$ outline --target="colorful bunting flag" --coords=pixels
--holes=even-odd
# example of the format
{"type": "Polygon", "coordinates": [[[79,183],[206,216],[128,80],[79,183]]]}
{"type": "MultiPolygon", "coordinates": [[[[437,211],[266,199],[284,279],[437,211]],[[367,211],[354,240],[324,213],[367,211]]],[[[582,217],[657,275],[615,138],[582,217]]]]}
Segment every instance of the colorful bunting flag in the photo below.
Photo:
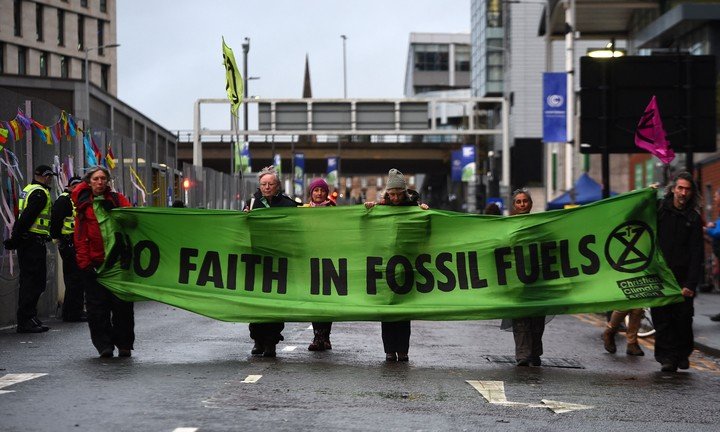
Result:
{"type": "Polygon", "coordinates": [[[115,161],[115,157],[112,151],[111,145],[112,144],[108,143],[106,151],[106,155],[107,167],[111,170],[115,169],[116,165],[115,161]]]}
{"type": "Polygon", "coordinates": [[[21,140],[23,136],[21,126],[18,122],[18,121],[14,119],[9,122],[10,130],[12,130],[13,136],[13,141],[17,141],[21,140]]]}
{"type": "Polygon", "coordinates": [[[83,142],[85,150],[87,166],[98,166],[98,161],[96,155],[91,146],[90,137],[88,133],[85,133],[83,137],[83,142]]]}
{"type": "Polygon", "coordinates": [[[7,140],[9,133],[8,129],[2,128],[0,128],[0,144],[3,144],[7,142],[7,140]]]}

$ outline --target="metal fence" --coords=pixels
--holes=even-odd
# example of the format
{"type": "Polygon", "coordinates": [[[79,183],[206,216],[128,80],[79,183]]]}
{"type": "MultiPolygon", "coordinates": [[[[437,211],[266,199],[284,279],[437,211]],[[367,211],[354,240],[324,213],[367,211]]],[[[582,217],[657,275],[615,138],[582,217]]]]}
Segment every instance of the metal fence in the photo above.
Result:
{"type": "MultiPolygon", "coordinates": [[[[172,201],[181,197],[182,173],[176,169],[176,144],[166,139],[144,133],[145,140],[135,139],[104,129],[93,130],[92,135],[104,158],[110,145],[117,166],[111,170],[114,188],[128,197],[134,205],[170,206],[172,201]]],[[[34,167],[41,164],[53,165],[56,159],[68,169],[67,174],[82,175],[86,162],[77,160],[78,146],[83,146],[81,134],[69,139],[63,136],[59,141],[47,144],[33,127],[27,131],[23,130],[21,139],[8,138],[0,157],[4,162],[13,164],[12,154],[16,156],[19,174],[22,178],[13,178],[5,165],[0,165],[0,184],[7,209],[14,213],[19,193],[33,178],[34,167]]],[[[26,116],[45,126],[54,126],[60,119],[61,109],[43,100],[25,96],[0,87],[0,120],[4,129],[8,126],[4,123],[15,119],[19,109],[26,116]]],[[[14,323],[17,304],[18,270],[16,253],[5,250],[0,242],[0,326],[14,323]]],[[[63,291],[57,257],[55,246],[48,244],[47,288],[38,305],[38,313],[42,316],[54,315],[62,298],[63,291]]],[[[2,241],[10,236],[12,222],[2,223],[2,241]]],[[[66,185],[57,183],[53,188],[53,196],[58,196],[66,185]]]]}

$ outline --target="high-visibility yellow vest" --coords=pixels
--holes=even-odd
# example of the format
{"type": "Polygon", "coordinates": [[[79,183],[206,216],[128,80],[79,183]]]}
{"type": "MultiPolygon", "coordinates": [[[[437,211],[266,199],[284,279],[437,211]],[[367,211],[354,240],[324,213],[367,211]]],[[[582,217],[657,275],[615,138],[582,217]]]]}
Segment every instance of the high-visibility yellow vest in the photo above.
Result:
{"type": "Polygon", "coordinates": [[[59,197],[68,197],[69,202],[71,203],[72,211],[71,215],[67,216],[63,219],[63,225],[61,229],[61,235],[69,235],[74,233],[74,224],[76,215],[76,211],[74,203],[71,199],[69,199],[70,194],[67,192],[63,192],[59,197]]]}
{"type": "Polygon", "coordinates": [[[36,190],[41,190],[46,196],[46,204],[29,229],[30,232],[43,235],[49,236],[49,228],[51,205],[51,200],[49,192],[46,188],[38,184],[28,184],[23,190],[19,199],[19,213],[22,214],[27,204],[27,198],[36,190]]]}

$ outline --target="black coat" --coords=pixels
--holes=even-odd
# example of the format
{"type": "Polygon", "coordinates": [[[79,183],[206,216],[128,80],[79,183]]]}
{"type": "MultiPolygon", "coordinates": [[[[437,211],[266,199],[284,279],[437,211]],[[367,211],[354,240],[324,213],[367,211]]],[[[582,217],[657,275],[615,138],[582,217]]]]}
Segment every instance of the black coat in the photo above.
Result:
{"type": "Polygon", "coordinates": [[[673,198],[671,196],[662,200],[658,210],[657,229],[658,244],[665,260],[681,287],[685,287],[695,291],[702,278],[704,259],[703,227],[700,215],[693,209],[678,210],[673,204],[673,198]]]}
{"type": "MultiPolygon", "coordinates": [[[[301,205],[286,195],[281,193],[278,193],[270,199],[269,204],[270,207],[296,207],[301,205]]],[[[250,210],[265,208],[265,206],[261,200],[263,197],[259,190],[254,193],[252,199],[248,202],[252,203],[250,210]]]]}

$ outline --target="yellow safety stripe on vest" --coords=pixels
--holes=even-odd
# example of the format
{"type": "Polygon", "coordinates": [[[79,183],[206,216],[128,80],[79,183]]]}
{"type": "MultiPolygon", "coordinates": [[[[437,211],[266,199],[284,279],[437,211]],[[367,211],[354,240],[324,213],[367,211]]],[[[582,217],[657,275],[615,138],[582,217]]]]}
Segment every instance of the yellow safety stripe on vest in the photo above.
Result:
{"type": "Polygon", "coordinates": [[[27,204],[27,198],[36,190],[42,190],[46,196],[46,204],[29,229],[30,232],[43,235],[49,236],[49,228],[51,205],[51,198],[48,190],[42,186],[37,184],[28,184],[23,190],[19,200],[19,213],[22,214],[22,212],[25,208],[27,204]]]}
{"type": "MultiPolygon", "coordinates": [[[[72,212],[70,216],[66,216],[63,220],[63,225],[61,229],[61,235],[69,235],[74,233],[74,224],[75,220],[76,212],[75,206],[73,201],[69,200],[72,208],[72,212]]],[[[59,196],[68,196],[69,198],[69,193],[64,192],[59,196]]]]}

